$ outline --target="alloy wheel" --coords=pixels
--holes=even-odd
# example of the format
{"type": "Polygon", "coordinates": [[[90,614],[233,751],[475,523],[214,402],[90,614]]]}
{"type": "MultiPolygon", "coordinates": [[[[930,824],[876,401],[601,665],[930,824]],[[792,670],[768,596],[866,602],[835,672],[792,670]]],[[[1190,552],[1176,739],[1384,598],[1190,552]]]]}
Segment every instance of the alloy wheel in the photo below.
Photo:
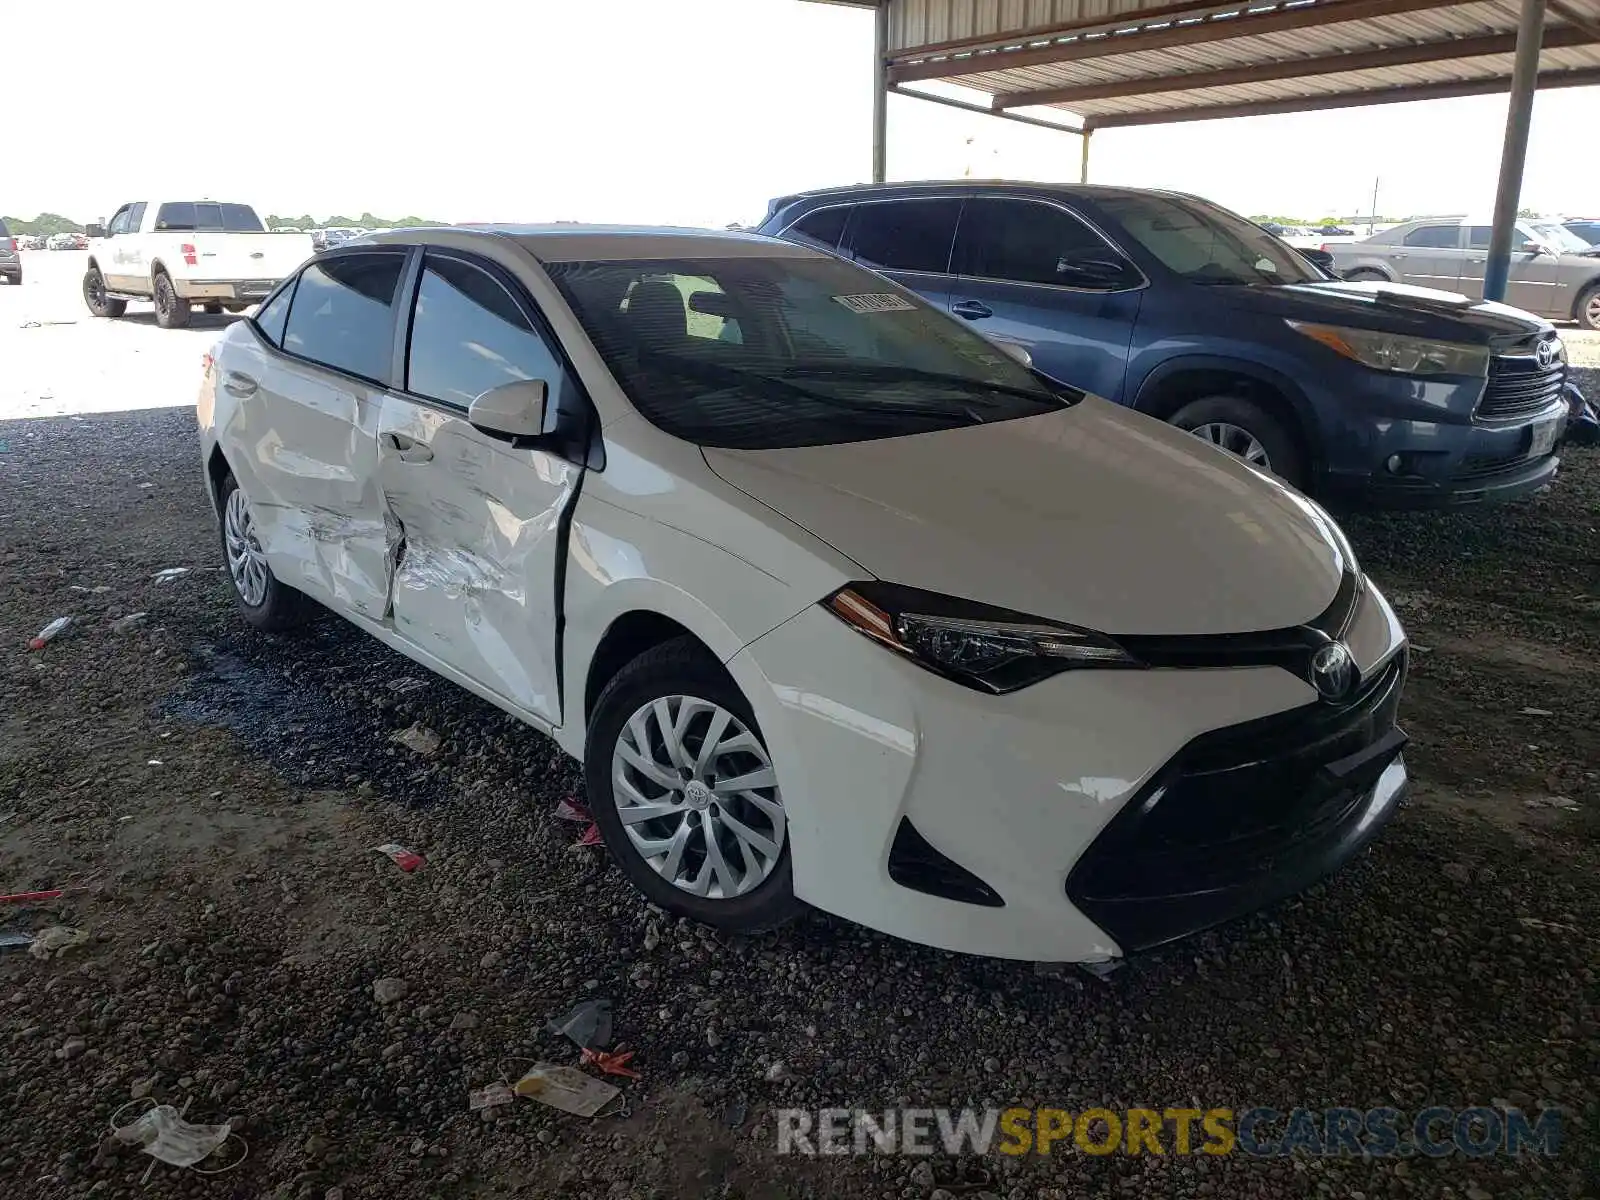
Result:
{"type": "Polygon", "coordinates": [[[1259,440],[1246,429],[1226,422],[1207,422],[1189,430],[1192,434],[1221,448],[1253,465],[1271,471],[1271,466],[1266,450],[1259,440]]]}
{"type": "Polygon", "coordinates": [[[1584,308],[1585,323],[1592,329],[1600,329],[1600,290],[1596,290],[1588,299],[1584,308]]]}
{"type": "Polygon", "coordinates": [[[254,609],[265,601],[270,577],[265,557],[255,532],[248,502],[243,492],[236,488],[228,495],[224,516],[224,536],[227,564],[236,589],[245,603],[254,609]]]}
{"type": "Polygon", "coordinates": [[[786,818],[771,759],[753,730],[726,708],[698,697],[671,694],[639,706],[620,731],[613,753],[611,775],[613,801],[625,833],[643,860],[669,884],[693,895],[711,899],[728,899],[746,894],[765,882],[779,863],[786,831],[786,818]]]}

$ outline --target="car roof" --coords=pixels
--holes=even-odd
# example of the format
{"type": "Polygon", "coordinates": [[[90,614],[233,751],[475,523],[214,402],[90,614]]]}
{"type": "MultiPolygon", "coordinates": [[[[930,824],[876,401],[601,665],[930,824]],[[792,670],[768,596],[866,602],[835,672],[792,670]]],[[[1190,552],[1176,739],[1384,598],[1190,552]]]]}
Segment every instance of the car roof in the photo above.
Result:
{"type": "Polygon", "coordinates": [[[1194,200],[1192,195],[1174,190],[1130,187],[1114,185],[995,179],[959,179],[860,184],[804,191],[777,198],[773,203],[774,210],[804,200],[835,198],[840,200],[884,194],[895,195],[913,193],[929,194],[942,192],[967,193],[990,191],[1009,194],[1036,194],[1080,197],[1089,200],[1110,197],[1162,196],[1194,200]]]}
{"type": "Polygon", "coordinates": [[[817,250],[772,238],[741,232],[671,227],[590,225],[567,223],[544,225],[518,224],[491,224],[401,229],[368,236],[366,240],[381,244],[459,244],[461,236],[512,239],[540,262],[607,261],[696,258],[771,257],[827,257],[817,250]]]}

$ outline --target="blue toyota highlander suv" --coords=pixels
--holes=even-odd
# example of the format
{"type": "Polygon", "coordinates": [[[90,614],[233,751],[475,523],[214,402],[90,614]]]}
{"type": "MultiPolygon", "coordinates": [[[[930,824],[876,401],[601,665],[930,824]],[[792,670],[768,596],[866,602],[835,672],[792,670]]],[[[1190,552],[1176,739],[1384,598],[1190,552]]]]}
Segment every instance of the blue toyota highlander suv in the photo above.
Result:
{"type": "Polygon", "coordinates": [[[1285,243],[1231,212],[1191,196],[1127,187],[971,182],[864,186],[791,195],[774,201],[759,231],[826,249],[878,270],[1000,342],[1021,344],[1040,373],[1178,424],[1332,503],[1400,507],[1460,504],[1522,496],[1553,481],[1566,418],[1564,346],[1550,323],[1509,307],[1404,285],[1338,282],[1285,243]]]}

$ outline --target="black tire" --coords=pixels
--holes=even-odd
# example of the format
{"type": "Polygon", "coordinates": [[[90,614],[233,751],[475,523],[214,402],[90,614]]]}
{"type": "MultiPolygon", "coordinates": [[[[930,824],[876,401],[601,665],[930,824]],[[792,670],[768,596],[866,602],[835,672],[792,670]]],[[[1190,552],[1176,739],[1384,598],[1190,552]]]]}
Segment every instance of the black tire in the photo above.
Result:
{"type": "Polygon", "coordinates": [[[164,329],[186,328],[190,323],[192,312],[190,304],[178,296],[170,278],[164,271],[156,274],[153,281],[153,296],[157,325],[164,329]]]}
{"type": "Polygon", "coordinates": [[[1225,423],[1245,430],[1259,442],[1267,456],[1269,470],[1295,487],[1303,490],[1309,481],[1309,470],[1305,455],[1295,435],[1282,419],[1251,400],[1231,395],[1213,395],[1187,403],[1169,418],[1171,424],[1190,432],[1208,424],[1225,423]]]}
{"type": "Polygon", "coordinates": [[[105,318],[115,318],[123,315],[126,308],[126,301],[106,296],[103,276],[97,267],[90,267],[85,274],[83,282],[83,293],[86,305],[93,316],[105,318]]]}
{"type": "MultiPolygon", "coordinates": [[[[237,607],[248,623],[265,632],[281,632],[301,626],[313,615],[314,609],[311,601],[301,593],[276,579],[268,566],[266,570],[268,582],[261,604],[251,605],[240,592],[231,570],[225,572],[237,607]]],[[[218,512],[226,513],[230,495],[240,489],[231,474],[224,478],[218,489],[218,512]]],[[[218,529],[225,567],[229,561],[225,519],[218,519],[218,529]]]]}
{"type": "Polygon", "coordinates": [[[1600,330],[1600,282],[1596,282],[1585,289],[1578,299],[1574,312],[1575,319],[1581,328],[1592,330],[1600,330]]]}
{"type": "Polygon", "coordinates": [[[658,645],[632,661],[611,680],[598,699],[587,731],[584,766],[590,809],[611,854],[629,880],[651,901],[671,913],[727,930],[752,933],[774,928],[803,914],[806,906],[793,895],[790,844],[786,836],[776,864],[766,879],[744,895],[720,900],[695,896],[664,879],[641,856],[627,836],[616,806],[610,774],[616,743],[631,715],[651,700],[670,695],[692,695],[721,706],[744,723],[757,739],[764,739],[748,702],[722,666],[695,639],[683,637],[658,645]]]}
{"type": "Polygon", "coordinates": [[[14,273],[10,273],[6,277],[10,286],[21,286],[23,281],[23,277],[20,270],[14,273]]]}
{"type": "Polygon", "coordinates": [[[1389,282],[1388,277],[1381,272],[1371,268],[1357,268],[1346,273],[1343,277],[1346,281],[1358,282],[1362,281],[1381,282],[1389,282]]]}
{"type": "Polygon", "coordinates": [[[220,315],[223,311],[223,305],[219,302],[208,302],[203,305],[203,311],[209,315],[220,315]]]}

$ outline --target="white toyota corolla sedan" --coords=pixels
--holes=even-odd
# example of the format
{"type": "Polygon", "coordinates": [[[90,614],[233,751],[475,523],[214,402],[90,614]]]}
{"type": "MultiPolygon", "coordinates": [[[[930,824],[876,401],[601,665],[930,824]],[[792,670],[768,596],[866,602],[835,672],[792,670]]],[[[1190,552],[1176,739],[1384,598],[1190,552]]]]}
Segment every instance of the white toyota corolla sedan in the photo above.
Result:
{"type": "Polygon", "coordinates": [[[1170,426],[1042,379],[1015,356],[876,274],[807,248],[740,234],[562,227],[401,230],[317,256],[225,335],[208,362],[198,407],[205,473],[240,610],[260,629],[289,627],[315,600],[414,660],[550,735],[584,763],[590,804],[610,852],[638,889],[667,910],[730,929],[766,928],[811,905],[905,938],[963,952],[1047,961],[1105,961],[1209,926],[1303,889],[1364,847],[1399,803],[1406,779],[1395,715],[1405,671],[1405,635],[1332,519],[1309,499],[1170,426]]]}

